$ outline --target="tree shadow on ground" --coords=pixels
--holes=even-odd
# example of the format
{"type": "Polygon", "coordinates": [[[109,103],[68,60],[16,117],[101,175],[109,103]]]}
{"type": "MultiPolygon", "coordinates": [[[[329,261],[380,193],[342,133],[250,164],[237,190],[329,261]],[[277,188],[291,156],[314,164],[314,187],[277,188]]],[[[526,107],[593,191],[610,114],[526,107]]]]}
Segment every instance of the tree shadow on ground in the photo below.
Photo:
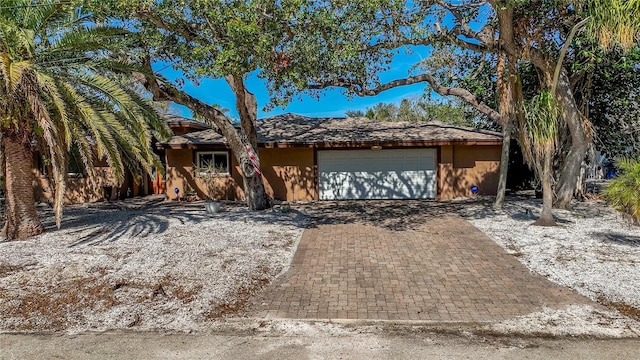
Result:
{"type": "MultiPolygon", "coordinates": [[[[293,204],[289,212],[280,212],[273,209],[262,211],[250,211],[243,202],[225,202],[221,212],[209,215],[204,211],[204,201],[184,202],[150,201],[143,198],[107,203],[94,203],[66,207],[60,231],[65,235],[76,236],[69,246],[92,245],[111,243],[123,238],[135,237],[140,238],[164,233],[169,227],[171,221],[183,224],[197,224],[203,222],[222,220],[244,222],[249,226],[256,223],[275,224],[300,228],[316,227],[322,225],[359,223],[399,231],[425,229],[431,219],[449,216],[457,216],[468,219],[479,219],[497,214],[493,209],[494,198],[489,196],[482,196],[471,198],[445,201],[425,200],[373,200],[327,201],[293,204]]],[[[532,222],[536,220],[542,204],[523,197],[510,197],[505,204],[505,209],[515,220],[532,222]]],[[[573,212],[582,217],[595,218],[601,215],[601,210],[578,204],[573,212]]],[[[53,213],[49,207],[41,210],[43,217],[43,222],[48,231],[56,231],[53,213]]],[[[572,222],[556,215],[557,221],[562,224],[572,222]]]]}
{"type": "Polygon", "coordinates": [[[256,223],[271,224],[275,224],[300,228],[305,228],[309,227],[309,216],[303,211],[293,208],[286,212],[282,212],[274,208],[261,211],[249,211],[245,204],[235,202],[223,205],[222,209],[219,213],[211,214],[207,214],[206,218],[211,220],[222,219],[232,221],[244,222],[248,224],[251,222],[256,223]]]}
{"type": "MultiPolygon", "coordinates": [[[[128,202],[123,201],[111,203],[99,203],[85,204],[67,207],[64,212],[60,231],[67,235],[78,237],[68,246],[72,247],[82,245],[96,245],[114,242],[125,237],[145,237],[165,232],[169,227],[170,220],[176,220],[181,223],[196,223],[208,220],[203,209],[176,203],[158,203],[128,202]]],[[[50,209],[44,209],[43,214],[43,223],[47,231],[56,231],[54,215],[50,209]]]]}
{"type": "MultiPolygon", "coordinates": [[[[506,211],[511,214],[511,218],[518,221],[529,221],[533,222],[538,219],[542,208],[542,200],[533,196],[513,195],[506,198],[504,206],[506,211]]],[[[594,219],[601,218],[606,211],[606,202],[597,203],[598,206],[594,206],[594,202],[573,202],[570,217],[589,219],[594,219]]],[[[559,225],[566,225],[575,222],[567,217],[566,212],[553,208],[554,218],[559,225]]]]}
{"type": "Polygon", "coordinates": [[[204,201],[186,202],[176,202],[150,201],[142,199],[103,203],[80,204],[65,208],[60,230],[56,229],[54,216],[51,208],[42,208],[41,212],[44,226],[48,232],[60,231],[64,235],[75,238],[68,246],[73,247],[83,245],[98,245],[108,243],[112,243],[125,238],[144,238],[148,236],[162,234],[168,230],[171,222],[196,225],[200,223],[221,220],[245,222],[249,227],[251,223],[278,224],[306,228],[308,224],[308,217],[300,211],[293,209],[289,212],[278,212],[271,210],[253,212],[248,210],[245,204],[236,202],[228,202],[224,204],[221,212],[214,214],[207,214],[204,207],[204,201]]]}
{"type": "Polygon", "coordinates": [[[595,238],[603,242],[608,243],[619,245],[629,246],[634,247],[640,247],[640,236],[636,236],[618,233],[612,232],[613,233],[601,232],[594,232],[590,234],[595,238]]]}
{"type": "Polygon", "coordinates": [[[493,199],[486,197],[480,197],[461,200],[451,201],[417,200],[365,200],[343,201],[329,201],[310,204],[301,207],[301,211],[309,215],[312,226],[356,223],[382,227],[392,230],[406,230],[417,229],[428,225],[429,219],[446,216],[460,216],[466,218],[478,218],[485,217],[493,213],[491,206],[493,199]]]}

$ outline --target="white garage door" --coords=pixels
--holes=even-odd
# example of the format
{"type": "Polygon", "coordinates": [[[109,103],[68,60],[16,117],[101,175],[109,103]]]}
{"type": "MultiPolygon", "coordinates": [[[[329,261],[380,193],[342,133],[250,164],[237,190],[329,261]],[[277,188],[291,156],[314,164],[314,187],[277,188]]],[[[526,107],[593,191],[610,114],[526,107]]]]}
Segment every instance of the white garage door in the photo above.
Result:
{"type": "Polygon", "coordinates": [[[427,199],[436,197],[436,149],[389,149],[385,150],[319,150],[317,156],[319,175],[319,200],[371,199],[427,199]]]}

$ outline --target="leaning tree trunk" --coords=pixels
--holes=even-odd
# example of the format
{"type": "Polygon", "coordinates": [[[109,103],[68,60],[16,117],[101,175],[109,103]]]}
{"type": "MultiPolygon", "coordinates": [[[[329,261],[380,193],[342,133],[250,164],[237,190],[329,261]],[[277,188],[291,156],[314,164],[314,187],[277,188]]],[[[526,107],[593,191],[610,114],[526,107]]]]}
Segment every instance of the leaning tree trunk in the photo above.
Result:
{"type": "Polygon", "coordinates": [[[31,150],[26,145],[10,136],[3,136],[2,140],[4,151],[5,166],[6,206],[6,220],[5,229],[7,240],[22,240],[41,233],[45,230],[42,225],[36,210],[35,200],[33,188],[33,182],[34,176],[32,172],[32,163],[33,159],[31,150]]]}
{"type": "Polygon", "coordinates": [[[563,70],[558,81],[556,95],[562,106],[562,117],[570,133],[571,141],[571,147],[566,157],[563,162],[563,167],[560,173],[558,184],[556,191],[556,207],[564,209],[568,209],[573,198],[576,190],[578,179],[580,175],[581,167],[589,148],[590,140],[585,128],[585,122],[578,108],[566,74],[563,70]]]}
{"type": "Polygon", "coordinates": [[[150,59],[146,58],[145,65],[149,74],[136,74],[136,79],[140,81],[153,95],[154,100],[158,101],[169,100],[187,107],[204,118],[206,123],[217,129],[226,139],[229,147],[241,166],[246,199],[248,206],[251,210],[263,210],[269,207],[269,200],[261,176],[254,171],[247,149],[249,145],[256,157],[255,161],[259,163],[258,140],[255,124],[257,111],[257,103],[253,94],[246,90],[241,76],[227,76],[226,79],[236,96],[237,109],[241,119],[241,129],[236,129],[232,124],[229,118],[217,108],[203,102],[180,90],[170,83],[161,81],[150,75],[152,72],[150,59]]]}
{"type": "MultiPolygon", "coordinates": [[[[256,124],[257,118],[257,101],[254,95],[246,89],[242,75],[226,75],[225,79],[232,89],[236,98],[236,108],[238,111],[240,119],[240,130],[245,148],[250,147],[255,157],[253,161],[259,164],[259,148],[256,124]]],[[[242,162],[243,181],[245,190],[246,201],[250,210],[263,210],[269,208],[269,198],[266,192],[260,171],[252,171],[251,166],[252,162],[245,154],[237,160],[242,162]]]]}
{"type": "Polygon", "coordinates": [[[557,225],[553,217],[552,211],[553,203],[552,176],[552,157],[551,152],[548,152],[544,157],[544,162],[542,170],[541,178],[543,197],[543,206],[541,214],[538,220],[533,223],[533,225],[542,226],[553,226],[557,225]]]}

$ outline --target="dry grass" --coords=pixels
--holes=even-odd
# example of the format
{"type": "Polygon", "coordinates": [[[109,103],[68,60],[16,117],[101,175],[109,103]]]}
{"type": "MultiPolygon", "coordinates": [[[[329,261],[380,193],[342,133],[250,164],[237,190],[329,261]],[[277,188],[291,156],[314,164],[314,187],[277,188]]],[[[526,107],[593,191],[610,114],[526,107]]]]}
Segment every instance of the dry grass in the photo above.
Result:
{"type": "Polygon", "coordinates": [[[0,263],[0,278],[10,275],[13,273],[20,271],[26,268],[26,267],[34,265],[35,264],[14,265],[9,264],[5,263],[0,263]]]}
{"type": "Polygon", "coordinates": [[[7,305],[3,307],[3,317],[21,319],[23,320],[16,324],[14,330],[31,331],[47,331],[60,330],[75,325],[74,320],[76,314],[80,314],[87,309],[92,309],[96,311],[103,311],[121,303],[115,298],[113,287],[107,281],[100,281],[92,277],[77,278],[70,281],[63,287],[53,285],[34,291],[28,291],[22,296],[18,298],[10,298],[12,291],[0,291],[0,297],[7,305]]]}

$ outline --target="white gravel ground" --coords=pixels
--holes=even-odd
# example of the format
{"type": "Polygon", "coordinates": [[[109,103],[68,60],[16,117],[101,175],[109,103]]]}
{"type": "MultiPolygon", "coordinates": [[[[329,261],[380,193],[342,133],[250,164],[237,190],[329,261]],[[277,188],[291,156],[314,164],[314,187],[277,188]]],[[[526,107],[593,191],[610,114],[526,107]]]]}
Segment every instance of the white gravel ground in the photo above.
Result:
{"type": "MultiPolygon", "coordinates": [[[[555,227],[544,227],[532,226],[541,209],[541,202],[537,200],[509,199],[503,211],[495,212],[487,205],[476,204],[465,209],[463,215],[473,224],[493,239],[509,253],[514,255],[533,272],[546,277],[551,281],[571,288],[581,294],[609,307],[633,312],[637,315],[640,308],[640,228],[632,226],[603,201],[588,201],[575,204],[573,211],[553,210],[559,226],[555,227]]],[[[562,310],[548,310],[518,318],[492,327],[498,331],[534,333],[543,331],[558,335],[571,335],[582,334],[619,337],[640,335],[640,328],[637,322],[624,318],[616,311],[604,311],[592,308],[575,306],[562,310]]]]}
{"type": "MultiPolygon", "coordinates": [[[[205,214],[202,203],[162,203],[129,202],[107,205],[101,204],[70,207],[66,210],[62,229],[53,231],[50,213],[47,218],[48,232],[29,241],[0,243],[0,332],[63,330],[69,333],[114,329],[194,331],[209,329],[213,321],[239,310],[250,296],[261,289],[289,266],[308,217],[297,211],[283,213],[271,211],[252,213],[241,207],[228,204],[223,212],[210,217],[205,214]]],[[[542,205],[538,200],[510,198],[502,212],[493,212],[489,201],[469,201],[455,210],[493,239],[532,271],[610,307],[640,309],[640,228],[632,227],[603,202],[577,203],[573,212],[554,210],[560,227],[531,227],[542,205]]],[[[587,306],[572,306],[566,309],[551,309],[492,325],[487,329],[504,333],[613,336],[640,336],[640,324],[613,311],[587,306]]],[[[276,326],[297,329],[305,323],[287,322],[276,326]]]]}
{"type": "Polygon", "coordinates": [[[150,204],[120,203],[122,204],[74,206],[66,210],[62,227],[27,241],[15,242],[0,242],[0,319],[0,331],[31,331],[64,330],[72,333],[90,330],[123,329],[149,330],[154,329],[185,331],[197,330],[228,312],[238,310],[250,295],[268,283],[289,264],[306,222],[306,217],[297,212],[283,213],[269,211],[251,214],[243,207],[227,205],[224,211],[211,217],[207,216],[201,203],[178,204],[166,203],[150,204]]]}
{"type": "Polygon", "coordinates": [[[640,336],[640,324],[616,311],[602,310],[586,305],[573,305],[563,309],[544,308],[542,311],[518,317],[487,326],[486,328],[501,334],[538,335],[542,334],[548,336],[585,336],[609,338],[636,338],[640,336]]]}
{"type": "Polygon", "coordinates": [[[594,300],[612,303],[622,303],[640,309],[640,228],[631,226],[617,213],[603,202],[591,201],[576,204],[573,211],[554,210],[554,214],[560,226],[554,227],[531,226],[541,208],[541,203],[536,200],[514,200],[506,202],[504,211],[496,213],[486,209],[476,207],[468,210],[468,220],[492,238],[508,252],[514,255],[533,272],[544,276],[556,283],[568,287],[594,300]]]}

